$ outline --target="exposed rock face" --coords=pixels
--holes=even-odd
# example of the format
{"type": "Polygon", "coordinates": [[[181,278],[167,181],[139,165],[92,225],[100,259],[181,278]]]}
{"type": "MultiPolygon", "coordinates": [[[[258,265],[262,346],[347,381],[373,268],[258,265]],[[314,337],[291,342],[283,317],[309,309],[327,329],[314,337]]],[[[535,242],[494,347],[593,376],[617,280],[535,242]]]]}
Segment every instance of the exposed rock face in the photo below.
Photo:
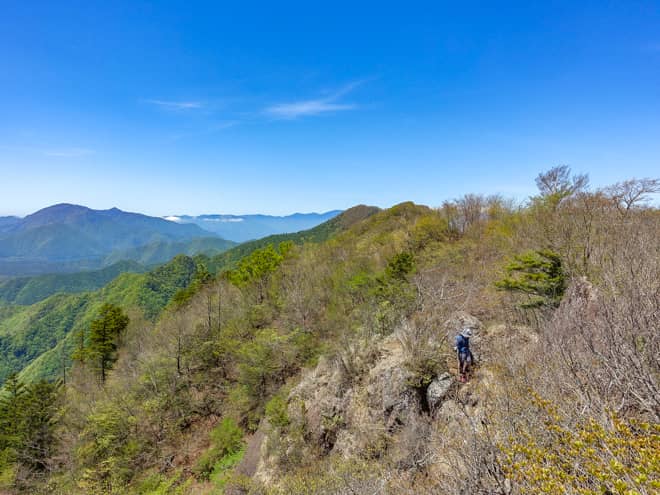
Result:
{"type": "Polygon", "coordinates": [[[459,332],[463,327],[468,327],[472,329],[480,329],[482,325],[479,319],[463,311],[456,311],[445,323],[446,330],[451,334],[454,334],[459,332]]]}
{"type": "Polygon", "coordinates": [[[446,397],[454,381],[453,377],[448,373],[444,373],[433,379],[426,390],[426,398],[429,408],[432,413],[436,411],[439,406],[446,397]]]}
{"type": "Polygon", "coordinates": [[[407,422],[408,416],[418,414],[420,409],[419,401],[415,390],[410,387],[413,377],[411,372],[404,368],[398,360],[399,356],[391,355],[394,359],[384,359],[369,373],[367,391],[369,398],[369,403],[371,407],[382,414],[382,418],[388,431],[392,431],[407,422]]]}
{"type": "MultiPolygon", "coordinates": [[[[332,360],[321,359],[315,369],[307,371],[289,394],[287,414],[291,423],[283,430],[271,429],[264,442],[261,460],[254,477],[263,481],[277,478],[277,474],[286,466],[287,460],[323,457],[332,454],[346,458],[385,455],[403,469],[415,466],[419,467],[433,457],[434,447],[429,441],[432,431],[450,422],[465,422],[465,410],[475,408],[452,394],[452,400],[448,398],[456,383],[452,373],[443,372],[433,378],[428,386],[420,386],[419,368],[414,361],[417,356],[411,350],[410,343],[396,333],[387,337],[347,346],[341,355],[332,360]]],[[[448,332],[467,324],[473,328],[480,328],[482,323],[467,313],[457,313],[453,319],[445,323],[447,332],[441,331],[426,337],[423,349],[432,349],[453,364],[452,341],[447,340],[448,332]]]]}
{"type": "Polygon", "coordinates": [[[352,388],[344,387],[346,379],[341,370],[323,358],[319,363],[314,371],[305,377],[301,382],[291,393],[289,399],[289,416],[304,426],[311,444],[319,446],[323,452],[329,452],[334,446],[336,439],[336,431],[344,422],[345,413],[351,401],[353,394],[352,388]]]}

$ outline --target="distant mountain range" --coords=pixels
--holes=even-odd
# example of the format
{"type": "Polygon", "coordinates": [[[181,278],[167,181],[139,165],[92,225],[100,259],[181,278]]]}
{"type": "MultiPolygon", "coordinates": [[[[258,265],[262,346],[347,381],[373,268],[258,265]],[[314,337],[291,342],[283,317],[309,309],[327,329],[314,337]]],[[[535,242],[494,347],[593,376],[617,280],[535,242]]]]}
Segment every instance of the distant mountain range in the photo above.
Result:
{"type": "Polygon", "coordinates": [[[146,264],[162,263],[179,253],[194,254],[201,252],[208,254],[216,254],[232,247],[235,243],[224,239],[193,224],[172,222],[160,218],[122,211],[116,208],[105,210],[95,210],[82,206],[67,204],[59,204],[38,211],[21,219],[16,217],[0,217],[0,276],[31,275],[52,272],[70,272],[88,269],[98,269],[121,260],[134,260],[146,264]]]}
{"type": "Polygon", "coordinates": [[[12,277],[99,270],[122,261],[134,261],[146,266],[164,263],[179,254],[193,256],[199,254],[216,255],[239,243],[272,235],[298,232],[313,228],[337,216],[342,211],[336,210],[323,213],[296,214],[285,216],[251,215],[205,215],[197,216],[181,215],[162,218],[127,212],[114,208],[107,210],[96,210],[74,204],[56,204],[22,218],[11,216],[0,217],[0,280],[12,277]]]}
{"type": "Polygon", "coordinates": [[[19,217],[11,216],[2,216],[4,217],[0,217],[0,233],[11,228],[13,226],[19,223],[20,223],[21,219],[19,217]]]}
{"type": "Polygon", "coordinates": [[[342,210],[334,210],[323,213],[297,213],[286,216],[273,216],[256,214],[252,215],[234,215],[210,214],[197,216],[181,215],[166,216],[165,219],[182,225],[191,224],[197,225],[207,231],[215,233],[223,238],[237,242],[243,242],[257,239],[274,234],[293,233],[312,228],[335,217],[340,214],[342,210]]]}

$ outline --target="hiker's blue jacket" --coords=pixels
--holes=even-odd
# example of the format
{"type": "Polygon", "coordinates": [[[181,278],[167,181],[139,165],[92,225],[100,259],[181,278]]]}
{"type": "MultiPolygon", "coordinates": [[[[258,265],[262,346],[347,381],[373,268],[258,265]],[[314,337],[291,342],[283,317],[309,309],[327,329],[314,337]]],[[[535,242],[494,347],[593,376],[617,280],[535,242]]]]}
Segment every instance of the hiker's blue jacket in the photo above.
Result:
{"type": "Polygon", "coordinates": [[[456,347],[459,354],[468,354],[470,353],[469,342],[469,338],[459,334],[459,335],[456,336],[456,347]]]}

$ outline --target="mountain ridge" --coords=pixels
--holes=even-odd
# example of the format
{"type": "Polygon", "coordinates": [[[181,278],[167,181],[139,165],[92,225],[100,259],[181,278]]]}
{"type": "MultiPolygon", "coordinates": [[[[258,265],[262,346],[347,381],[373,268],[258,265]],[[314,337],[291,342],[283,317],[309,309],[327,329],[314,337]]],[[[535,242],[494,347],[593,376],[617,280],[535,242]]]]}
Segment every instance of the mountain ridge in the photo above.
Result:
{"type": "Polygon", "coordinates": [[[115,207],[107,210],[95,210],[84,206],[67,203],[60,203],[39,210],[21,219],[5,216],[0,224],[0,275],[10,276],[35,275],[52,272],[73,272],[82,269],[98,269],[123,259],[140,261],[135,256],[118,259],[117,253],[133,253],[148,249],[156,243],[162,247],[162,254],[155,253],[147,263],[157,263],[166,261],[179,252],[171,253],[174,248],[193,255],[186,244],[196,239],[211,238],[217,239],[215,253],[235,244],[193,224],[179,224],[157,217],[152,217],[138,213],[126,212],[115,207]]]}
{"type": "Polygon", "coordinates": [[[177,215],[162,217],[169,221],[181,224],[194,224],[227,239],[237,242],[245,242],[263,238],[268,235],[291,233],[309,229],[314,227],[341,214],[343,210],[331,210],[321,213],[302,213],[298,212],[288,215],[279,216],[275,215],[256,214],[240,215],[227,214],[177,215]]]}

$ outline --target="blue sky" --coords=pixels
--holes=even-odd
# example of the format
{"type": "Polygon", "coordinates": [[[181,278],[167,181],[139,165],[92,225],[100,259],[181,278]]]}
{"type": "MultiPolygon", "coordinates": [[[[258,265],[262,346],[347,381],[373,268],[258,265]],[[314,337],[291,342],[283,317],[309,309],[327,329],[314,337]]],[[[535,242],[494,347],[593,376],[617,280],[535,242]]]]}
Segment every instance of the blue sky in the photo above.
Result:
{"type": "Polygon", "coordinates": [[[523,198],[533,193],[536,173],[561,163],[588,174],[596,187],[632,177],[660,176],[660,2],[612,1],[586,2],[323,2],[32,2],[0,1],[0,214],[24,214],[56,202],[72,202],[100,209],[113,207],[155,215],[215,213],[286,213],[344,208],[360,203],[389,206],[407,199],[434,206],[468,192],[495,193],[523,198]]]}

